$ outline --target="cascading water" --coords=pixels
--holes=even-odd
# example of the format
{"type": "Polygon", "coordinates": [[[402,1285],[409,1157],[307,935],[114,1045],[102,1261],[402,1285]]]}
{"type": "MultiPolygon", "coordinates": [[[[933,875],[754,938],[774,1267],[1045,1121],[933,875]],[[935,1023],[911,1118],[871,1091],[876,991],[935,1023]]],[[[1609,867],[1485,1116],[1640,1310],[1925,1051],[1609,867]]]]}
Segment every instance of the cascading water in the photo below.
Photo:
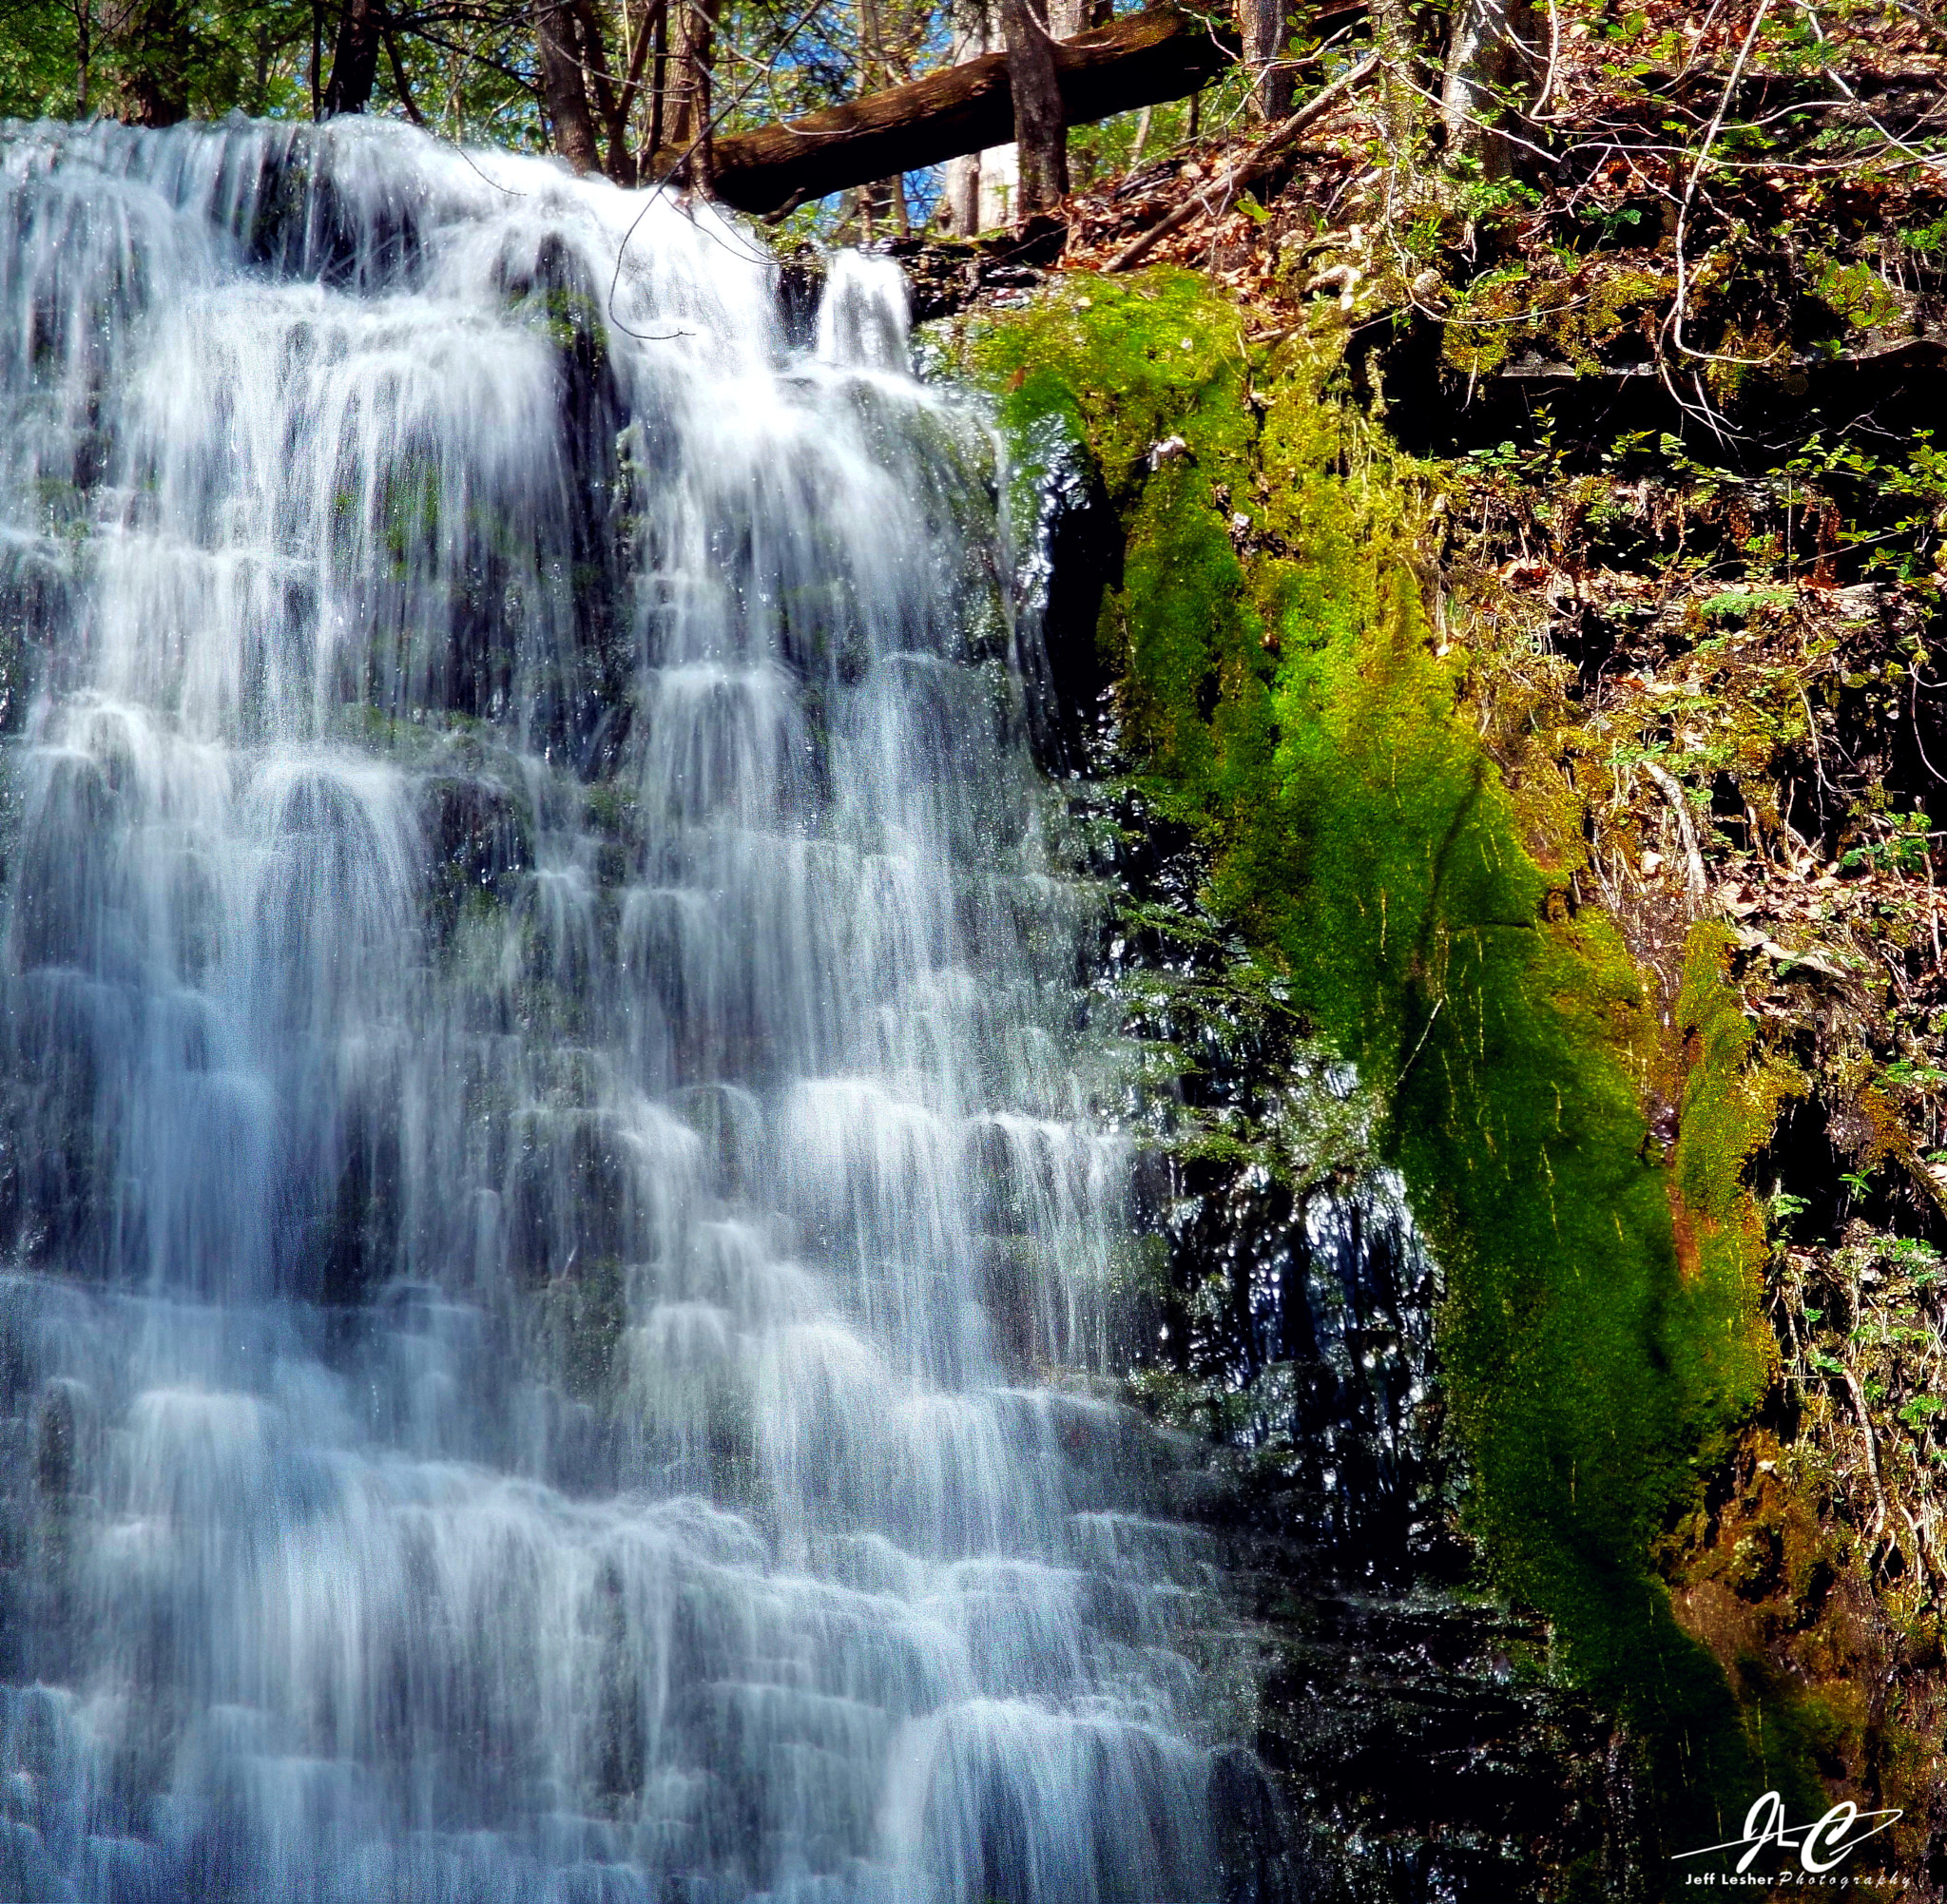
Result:
{"type": "Polygon", "coordinates": [[[908,376],[901,291],[890,265],[840,260],[810,340],[781,335],[770,268],[733,226],[525,160],[453,152],[395,127],[282,131],[236,124],[213,131],[0,130],[0,633],[10,644],[0,1386],[9,1441],[0,1702],[0,1895],[103,1899],[1196,1899],[1213,1895],[1210,1691],[1180,1634],[1211,1613],[1192,1549],[1143,1514],[1147,1440],[1110,1407],[1031,1375],[1098,1359],[1127,1171],[1075,1022],[1078,895],[1044,865],[1007,617],[990,444],[974,418],[908,376]]]}

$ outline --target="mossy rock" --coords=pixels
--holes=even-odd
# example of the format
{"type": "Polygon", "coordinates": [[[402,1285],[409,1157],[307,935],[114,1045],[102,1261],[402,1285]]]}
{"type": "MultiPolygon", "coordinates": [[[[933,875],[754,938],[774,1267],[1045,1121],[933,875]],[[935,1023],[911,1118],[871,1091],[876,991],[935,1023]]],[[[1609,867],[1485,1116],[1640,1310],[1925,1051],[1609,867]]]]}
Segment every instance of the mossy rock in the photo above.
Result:
{"type": "Polygon", "coordinates": [[[1337,397],[1338,342],[1250,346],[1233,311],[1185,273],[1119,280],[1074,278],[1045,306],[983,320],[962,337],[963,355],[991,386],[1026,482],[1052,416],[1092,451],[1126,535],[1122,587],[1104,588],[1099,625],[1136,781],[1154,813],[1189,829],[1210,856],[1207,903],[1284,970],[1311,1029],[1381,1100],[1380,1159],[1398,1168],[1447,1276],[1439,1351],[1475,1475],[1469,1514],[1502,1587],[1550,1616],[1561,1662],[1622,1718],[1642,1745],[1660,1827],[1672,1841],[1708,1842],[1721,1810],[1765,1786],[1808,1786],[1789,1728],[1757,1722],[1771,1695],[1744,1708],[1711,1654],[1678,1629],[1651,1545],[1698,1494],[1701,1474],[1760,1401],[1769,1370],[1749,1253],[1751,1210],[1740,1178],[1783,1083],[1754,1077],[1748,1043],[1730,1032],[1706,950],[1697,954],[1683,1077],[1656,1076],[1664,1037],[1641,977],[1610,921],[1579,904],[1568,875],[1583,829],[1574,796],[1561,779],[1508,787],[1469,706],[1465,637],[1439,637],[1429,621],[1424,548],[1433,485],[1337,397]],[[1651,1144],[1644,1104],[1658,1087],[1680,1090],[1691,1126],[1668,1169],[1651,1144]]]}

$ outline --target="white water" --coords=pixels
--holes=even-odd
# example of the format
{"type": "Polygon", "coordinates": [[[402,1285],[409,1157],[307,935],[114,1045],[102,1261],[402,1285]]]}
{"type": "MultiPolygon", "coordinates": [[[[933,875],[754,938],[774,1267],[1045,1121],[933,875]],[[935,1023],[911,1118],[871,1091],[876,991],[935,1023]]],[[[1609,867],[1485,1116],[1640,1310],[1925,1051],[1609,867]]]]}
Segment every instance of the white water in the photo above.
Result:
{"type": "Polygon", "coordinates": [[[890,265],[840,260],[810,343],[783,337],[769,268],[736,229],[522,160],[456,153],[381,125],[303,134],[237,125],[211,132],[0,129],[0,634],[18,646],[9,709],[0,1390],[9,1436],[0,1605],[0,1894],[11,1898],[1158,1900],[1211,1896],[1205,1675],[1179,1649],[1207,1604],[1193,1541],[1143,1520],[1146,1441],[1115,1410],[1037,1383],[1035,1370],[1098,1361],[1127,1159],[1096,1123],[1072,1022],[1080,903],[1042,864],[983,431],[906,374],[903,295],[890,265]]]}

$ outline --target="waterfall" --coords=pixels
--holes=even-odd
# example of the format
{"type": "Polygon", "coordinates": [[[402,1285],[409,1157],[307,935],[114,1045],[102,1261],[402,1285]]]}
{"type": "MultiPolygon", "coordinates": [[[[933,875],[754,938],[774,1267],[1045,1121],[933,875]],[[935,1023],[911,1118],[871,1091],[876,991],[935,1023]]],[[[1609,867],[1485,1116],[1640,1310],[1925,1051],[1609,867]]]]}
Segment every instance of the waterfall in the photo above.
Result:
{"type": "Polygon", "coordinates": [[[964,402],[912,378],[898,274],[882,260],[837,260],[814,327],[787,335],[771,262],[710,212],[380,125],[282,127],[0,127],[0,638],[6,673],[0,1278],[0,1894],[10,1898],[381,1900],[1197,1900],[1219,1895],[1211,1803],[1240,1694],[1199,1644],[1222,1624],[1206,1555],[1158,1513],[1169,1450],[1101,1394],[1130,1165],[1077,989],[1092,901],[1062,870],[1029,753],[991,436],[964,402]]]}

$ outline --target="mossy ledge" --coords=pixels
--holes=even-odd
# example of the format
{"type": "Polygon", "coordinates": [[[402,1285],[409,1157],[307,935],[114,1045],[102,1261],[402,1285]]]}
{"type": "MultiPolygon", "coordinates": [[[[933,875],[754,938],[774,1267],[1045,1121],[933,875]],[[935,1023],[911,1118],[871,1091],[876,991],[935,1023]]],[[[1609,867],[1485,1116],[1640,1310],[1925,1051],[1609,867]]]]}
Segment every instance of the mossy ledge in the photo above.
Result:
{"type": "Polygon", "coordinates": [[[1660,1001],[1606,914],[1583,902],[1581,803],[1542,747],[1516,772],[1488,751],[1471,700],[1470,628],[1448,624],[1426,549],[1443,502],[1437,473],[1402,456],[1347,394],[1340,330],[1254,342],[1240,312],[1189,274],[1161,272],[1128,280],[1071,276],[1034,307],[964,319],[958,354],[993,394],[1024,499],[1062,431],[1092,454],[1125,540],[1120,584],[1102,590],[1097,658],[1112,680],[1117,746],[1149,810],[1192,831],[1210,859],[1207,903],[1285,971],[1315,1034],[1358,1067],[1383,1107],[1382,1143],[1447,1273],[1439,1340],[1449,1399],[1471,1462],[1468,1519],[1498,1587],[1551,1621],[1560,1667],[1617,1714],[1637,1743],[1654,1832],[1667,1848],[1713,1841],[1760,1790],[1783,1787],[1795,1808],[1815,1797],[1789,1687],[1732,1688],[1713,1655],[1679,1628],[1651,1554],[1727,1454],[1773,1379],[1776,1349],[1761,1310],[1764,1223],[1742,1177],[1792,1083],[1759,1064],[1710,928],[1697,929],[1680,996],[1660,1001]]]}

